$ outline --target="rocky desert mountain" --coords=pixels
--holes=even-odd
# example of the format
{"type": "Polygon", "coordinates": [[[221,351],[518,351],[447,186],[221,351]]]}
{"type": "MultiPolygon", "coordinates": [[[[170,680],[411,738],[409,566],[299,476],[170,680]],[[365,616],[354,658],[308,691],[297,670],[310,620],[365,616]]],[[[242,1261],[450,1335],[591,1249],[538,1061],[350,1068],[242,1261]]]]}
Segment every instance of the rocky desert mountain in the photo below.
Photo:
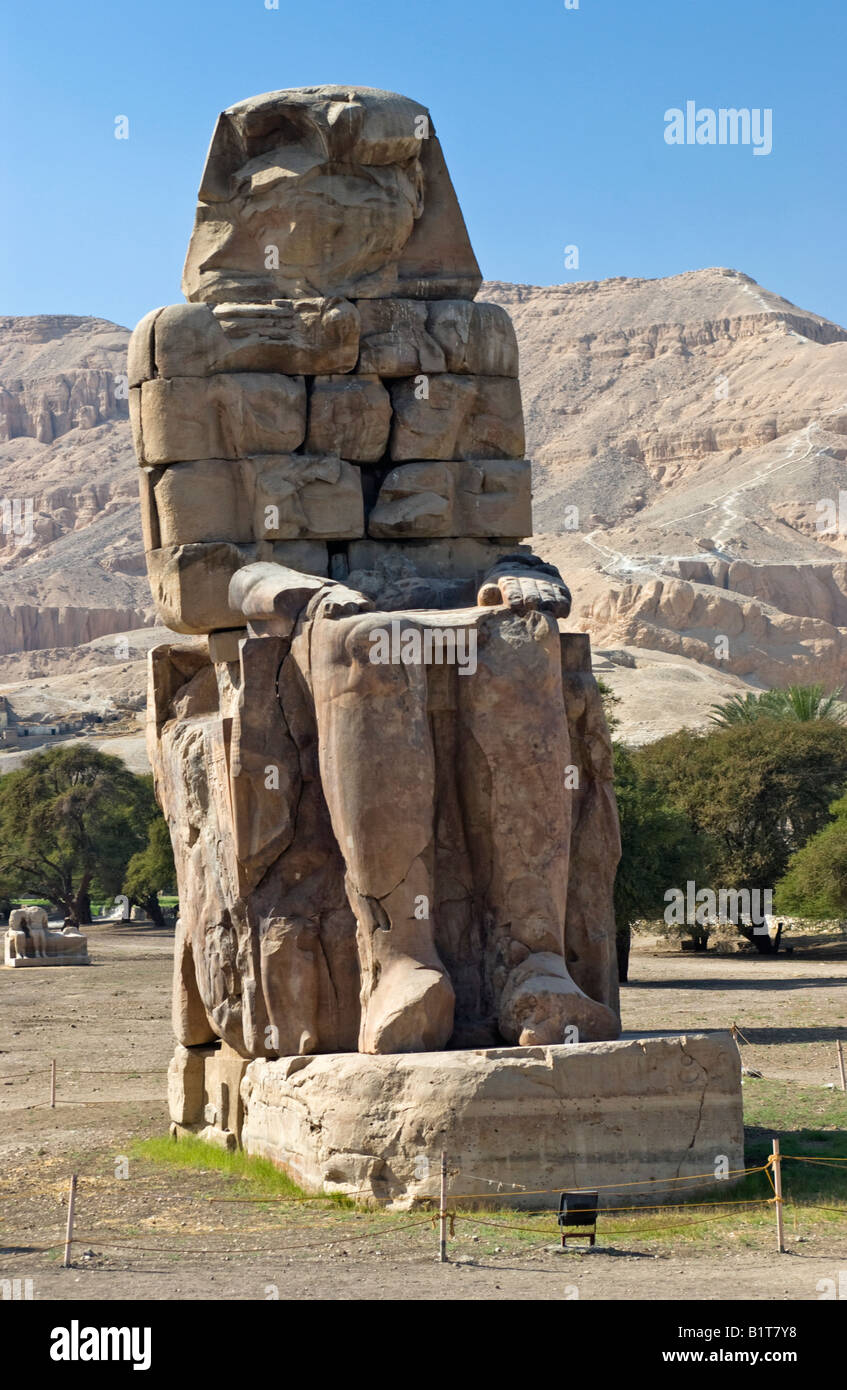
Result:
{"type": "Polygon", "coordinates": [[[485,293],[512,313],[521,349],[521,378],[534,472],[536,546],[568,574],[575,594],[574,616],[598,647],[624,647],[643,665],[650,651],[693,663],[718,677],[763,686],[818,680],[832,687],[847,680],[847,494],[838,520],[831,516],[847,483],[847,331],[770,293],[736,270],[710,269],[654,281],[626,279],[544,288],[490,283],[485,293]]]}
{"type": "MultiPolygon", "coordinates": [[[[536,549],[560,565],[574,592],[572,625],[592,633],[599,668],[621,696],[624,732],[639,740],[706,719],[709,704],[734,690],[818,679],[833,687],[847,680],[847,330],[770,293],[738,270],[709,269],[658,280],[618,279],[550,287],[487,283],[479,295],[509,309],[518,335],[529,454],[534,460],[536,549]],[[843,494],[840,520],[826,508],[843,494]]],[[[0,319],[0,468],[3,478],[0,541],[0,651],[4,656],[3,693],[23,719],[55,718],[71,710],[122,714],[115,732],[137,742],[147,648],[164,634],[157,632],[144,569],[134,461],[123,382],[128,330],[100,319],[40,315],[0,319]]]]}
{"type": "Polygon", "coordinates": [[[128,421],[128,401],[122,379],[126,371],[127,330],[99,319],[43,315],[0,319],[0,476],[2,480],[2,526],[0,530],[0,654],[68,647],[151,622],[153,613],[145,572],[138,517],[137,482],[128,421]]]}

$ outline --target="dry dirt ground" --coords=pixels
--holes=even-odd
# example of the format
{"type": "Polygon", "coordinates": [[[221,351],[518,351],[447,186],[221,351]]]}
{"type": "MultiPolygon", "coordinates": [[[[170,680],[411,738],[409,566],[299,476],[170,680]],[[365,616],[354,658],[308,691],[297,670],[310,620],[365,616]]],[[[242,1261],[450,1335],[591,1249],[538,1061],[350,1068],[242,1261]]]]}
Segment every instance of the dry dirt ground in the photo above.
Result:
{"type": "MultiPolygon", "coordinates": [[[[459,1222],[447,1267],[436,1263],[436,1232],[430,1217],[344,1210],[322,1203],[242,1200],[251,1189],[230,1173],[171,1167],[134,1156],[133,1143],[167,1131],[165,1074],[172,1047],[169,1019],[171,932],[136,925],[90,929],[91,967],[61,970],[0,971],[0,1278],[30,1280],[35,1299],[234,1299],[603,1300],[816,1300],[819,1282],[847,1270],[847,1219],[789,1239],[789,1254],[777,1256],[769,1224],[749,1231],[725,1222],[703,1241],[620,1233],[592,1253],[554,1253],[547,1217],[538,1229],[524,1216],[521,1232],[459,1222]],[[60,1269],[68,1176],[80,1174],[73,1268],[60,1269]],[[57,1103],[49,1106],[49,1058],[57,1058],[57,1103]]],[[[726,1027],[735,1020],[748,1040],[744,1057],[768,1077],[823,1087],[836,1079],[834,1038],[846,1038],[847,963],[844,951],[819,947],[790,959],[632,956],[632,982],[624,991],[624,1022],[630,1032],[726,1027]]]]}

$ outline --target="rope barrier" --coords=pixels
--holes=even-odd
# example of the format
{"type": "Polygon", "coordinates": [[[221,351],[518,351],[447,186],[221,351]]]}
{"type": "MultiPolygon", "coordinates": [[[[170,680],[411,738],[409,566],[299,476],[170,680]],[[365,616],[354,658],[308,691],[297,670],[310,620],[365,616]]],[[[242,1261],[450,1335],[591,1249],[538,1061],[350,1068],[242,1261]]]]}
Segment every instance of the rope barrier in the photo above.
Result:
{"type": "MultiPolygon", "coordinates": [[[[457,1224],[463,1222],[502,1233],[515,1232],[535,1236],[544,1235],[546,1244],[549,1238],[563,1232],[559,1219],[549,1226],[537,1221],[531,1227],[520,1223],[520,1217],[542,1217],[550,1221],[553,1211],[549,1207],[518,1214],[519,1220],[501,1219],[512,1217],[513,1211],[503,1206],[500,1214],[487,1213],[483,1216],[472,1216],[456,1209],[458,1203],[476,1200],[492,1201],[495,1197],[502,1203],[531,1195],[559,1196],[563,1193],[573,1193],[577,1198],[580,1193],[596,1193],[602,1190],[615,1192],[627,1188],[674,1189],[680,1200],[602,1207],[569,1208],[569,1215],[577,1217],[576,1225],[595,1226],[601,1214],[604,1219],[603,1236],[656,1236],[667,1231],[680,1231],[752,1214],[756,1207],[773,1206],[776,1214],[778,1249],[783,1252],[783,1210],[789,1204],[795,1212],[795,1230],[797,1203],[786,1203],[782,1195],[779,1164],[782,1157],[826,1167],[847,1162],[847,1158],[824,1158],[808,1155],[780,1155],[778,1139],[773,1139],[773,1151],[763,1164],[731,1170],[723,1176],[723,1180],[765,1173],[772,1194],[766,1197],[742,1199],[706,1198],[692,1191],[693,1185],[707,1183],[713,1191],[716,1183],[720,1181],[715,1172],[679,1175],[673,1178],[643,1179],[620,1183],[578,1188],[558,1187],[546,1189],[528,1189],[517,1184],[501,1184],[496,1180],[468,1172],[464,1176],[483,1182],[498,1183],[499,1192],[488,1191],[451,1194],[449,1211],[447,1207],[446,1178],[446,1161],[442,1153],[442,1187],[438,1198],[435,1194],[418,1193],[413,1200],[434,1204],[426,1215],[395,1225],[381,1222],[377,1229],[369,1222],[371,1228],[363,1231],[344,1230],[344,1215],[367,1221],[369,1213],[362,1211],[351,1211],[337,1204],[338,1197],[351,1199],[363,1194],[371,1203],[395,1202],[396,1197],[376,1197],[364,1187],[351,1193],[269,1194],[234,1197],[175,1192],[159,1196],[170,1204],[165,1211],[149,1212],[149,1201],[146,1216],[151,1223],[147,1230],[154,1239],[160,1233],[155,1227],[158,1222],[165,1228],[160,1232],[166,1240],[169,1234],[181,1240],[202,1237],[212,1240],[238,1238],[239,1233],[228,1231],[224,1225],[211,1229],[205,1227],[176,1230],[176,1215],[186,1207],[180,1205],[180,1199],[198,1202],[245,1205],[263,1205],[267,1208],[279,1203],[292,1208],[310,1206],[309,1220],[296,1222],[284,1227],[286,1234],[320,1232],[323,1239],[284,1245],[273,1250],[262,1246],[243,1246],[234,1249],[207,1245],[202,1247],[158,1245],[151,1245],[135,1239],[123,1239],[119,1231],[115,1236],[110,1233],[122,1220],[105,1217],[106,1224],[87,1234],[73,1235],[73,1198],[80,1180],[104,1191],[104,1195],[115,1196],[111,1184],[127,1180],[116,1175],[93,1172],[71,1175],[68,1199],[68,1228],[64,1243],[64,1265],[69,1265],[71,1249],[87,1243],[110,1250],[181,1256],[215,1256],[233,1258],[242,1255],[264,1255],[271,1258],[304,1251],[331,1250],[351,1243],[385,1239],[404,1232],[429,1226],[439,1230],[442,1263],[446,1259],[445,1244],[447,1237],[454,1238],[457,1224]],[[637,1213],[654,1216],[661,1222],[661,1213],[674,1211],[679,1215],[671,1221],[660,1224],[631,1224],[621,1227],[605,1227],[605,1219],[615,1213],[637,1213]],[[701,1216],[710,1207],[721,1208],[720,1213],[701,1216]],[[586,1217],[584,1224],[577,1220],[581,1213],[586,1217]],[[503,1191],[504,1186],[512,1187],[511,1193],[503,1191]]],[[[27,1201],[34,1195],[62,1198],[60,1187],[65,1180],[59,1176],[51,1182],[41,1181],[37,1188],[19,1189],[3,1194],[8,1202],[15,1196],[27,1201]]],[[[809,1202],[802,1205],[806,1208],[847,1218],[847,1208],[809,1202]]],[[[246,1238],[253,1232],[272,1240],[274,1232],[266,1229],[262,1222],[257,1228],[254,1221],[252,1231],[243,1231],[246,1238]]],[[[57,1241],[53,1246],[21,1246],[34,1253],[45,1254],[60,1247],[62,1242],[57,1241]]],[[[161,1182],[160,1174],[140,1175],[139,1181],[161,1182]]],[[[456,1177],[464,1171],[456,1166],[452,1172],[456,1177]]],[[[140,1075],[136,1072],[120,1072],[113,1075],[140,1075]]],[[[142,1190],[141,1201],[148,1200],[142,1190]]],[[[23,1238],[5,1236],[6,1240],[23,1238]]],[[[649,1192],[631,1195],[649,1195],[649,1192]]]]}
{"type": "MultiPolygon", "coordinates": [[[[222,1255],[256,1254],[274,1255],[308,1249],[327,1249],[354,1241],[381,1238],[394,1235],[406,1230],[432,1225],[442,1215],[439,1211],[428,1217],[396,1227],[353,1235],[341,1233],[331,1241],[310,1242],[293,1246],[285,1246],[277,1250],[269,1250],[264,1247],[243,1247],[231,1250],[208,1247],[181,1249],[173,1247],[140,1245],[136,1243],[110,1239],[101,1232],[74,1235],[73,1244],[97,1244],[113,1249],[127,1249],[152,1253],[222,1255]]],[[[449,1211],[445,1213],[451,1224],[450,1233],[453,1237],[456,1222],[463,1222],[490,1227],[496,1230],[513,1230],[538,1235],[538,1229],[508,1223],[488,1221],[449,1211]]],[[[685,1222],[676,1222],[660,1227],[645,1227],[639,1229],[647,1234],[670,1229],[683,1229],[728,1219],[736,1213],[731,1212],[720,1216],[685,1222]]],[[[606,1234],[638,1234],[640,1231],[626,1227],[609,1230],[606,1234]]],[[[57,1248],[63,1242],[58,1242],[54,1245],[40,1248],[45,1251],[57,1248]]],[[[551,1228],[551,1234],[558,1234],[558,1226],[551,1228]]],[[[773,1199],[758,1199],[765,1204],[773,1199]]]]}
{"type": "Polygon", "coordinates": [[[129,1242],[104,1239],[102,1233],[74,1235],[73,1244],[98,1244],[112,1248],[132,1249],[151,1253],[194,1254],[215,1255],[264,1254],[272,1256],[305,1249],[326,1249],[354,1241],[389,1237],[414,1227],[431,1226],[430,1218],[426,1217],[391,1229],[387,1228],[355,1235],[340,1235],[332,1241],[323,1241],[283,1247],[277,1250],[268,1250],[263,1247],[244,1247],[240,1249],[229,1250],[210,1247],[182,1249],[160,1246],[144,1246],[129,1242]]]}
{"type": "MultiPolygon", "coordinates": [[[[716,1178],[715,1173],[687,1175],[665,1179],[645,1179],[629,1182],[593,1186],[584,1188],[560,1187],[549,1189],[531,1189],[521,1188],[515,1195],[559,1195],[563,1192],[575,1193],[608,1190],[619,1190],[636,1186],[667,1186],[677,1183],[691,1183],[699,1181],[712,1183],[759,1172],[767,1165],[731,1170],[721,1179],[716,1178]]],[[[264,1198],[244,1198],[208,1197],[203,1199],[210,1202],[239,1203],[270,1201],[275,1202],[299,1202],[331,1199],[338,1196],[343,1196],[353,1200],[356,1196],[363,1195],[376,1202],[391,1202],[397,1200],[396,1196],[379,1197],[363,1188],[348,1193],[326,1194],[313,1194],[309,1196],[275,1196],[264,1198]]],[[[502,1196],[508,1200],[513,1194],[507,1193],[472,1192],[468,1193],[450,1193],[451,1201],[470,1200],[489,1200],[494,1196],[502,1196]]],[[[415,1193],[414,1200],[439,1200],[438,1194],[415,1193]]],[[[482,1181],[496,1181],[482,1178],[482,1181]]]]}
{"type": "MultiPolygon", "coordinates": [[[[599,1216],[612,1212],[641,1212],[671,1210],[684,1210],[712,1206],[742,1206],[755,1205],[760,1202],[770,1200],[766,1198],[744,1199],[706,1201],[698,1201],[690,1204],[684,1203],[643,1204],[629,1206],[594,1208],[595,1207],[577,1208],[568,1206],[568,1214],[584,1212],[599,1216]]],[[[543,1209],[534,1209],[520,1212],[523,1216],[540,1215],[548,1215],[556,1209],[548,1207],[543,1209]]]]}
{"type": "Polygon", "coordinates": [[[107,1077],[111,1076],[137,1078],[152,1076],[157,1076],[165,1085],[167,1078],[161,1068],[150,1069],[116,1070],[103,1071],[98,1069],[81,1069],[73,1067],[65,1067],[59,1075],[63,1080],[84,1076],[107,1077]]]}
{"type": "MultiPolygon", "coordinates": [[[[589,1187],[558,1187],[551,1189],[524,1189],[521,1195],[559,1194],[566,1191],[578,1194],[582,1191],[591,1192],[607,1190],[619,1190],[636,1186],[667,1186],[680,1182],[691,1182],[704,1179],[712,1182],[726,1179],[731,1176],[739,1176],[761,1171],[761,1166],[731,1170],[730,1169],[723,1179],[717,1179],[714,1172],[678,1176],[673,1178],[657,1179],[644,1179],[625,1182],[605,1184],[596,1184],[589,1187]]],[[[470,1194],[451,1194],[454,1200],[457,1196],[469,1197],[491,1196],[491,1194],[472,1193],[470,1194]]]]}
{"type": "Polygon", "coordinates": [[[783,1161],[788,1160],[799,1161],[828,1166],[829,1164],[847,1163],[847,1158],[831,1157],[814,1157],[786,1154],[781,1154],[783,1161]]]}
{"type": "MultiPolygon", "coordinates": [[[[599,1185],[588,1188],[559,1187],[550,1189],[522,1189],[517,1195],[559,1195],[563,1192],[574,1193],[616,1190],[638,1186],[668,1186],[672,1184],[702,1182],[712,1185],[717,1181],[768,1171],[772,1163],[772,1156],[765,1164],[729,1171],[723,1179],[717,1179],[714,1173],[688,1175],[667,1179],[645,1179],[627,1183],[599,1185]]],[[[212,1204],[299,1204],[319,1202],[333,1202],[340,1198],[352,1200],[361,1195],[375,1202],[391,1202],[397,1200],[396,1196],[380,1197],[361,1187],[350,1193],[325,1193],[286,1195],[271,1194],[264,1196],[239,1197],[193,1194],[196,1200],[212,1204]]],[[[79,1182],[106,1183],[124,1183],[130,1180],[95,1173],[79,1175],[79,1182]]],[[[466,1200],[490,1200],[494,1194],[488,1192],[450,1193],[451,1202],[466,1200]]],[[[52,1191],[51,1186],[26,1189],[16,1188],[16,1192],[6,1195],[6,1201],[17,1195],[40,1195],[52,1191]]],[[[415,1201],[439,1201],[438,1193],[418,1193],[413,1196],[415,1201]]],[[[646,1203],[633,1207],[602,1208],[604,1210],[646,1210],[646,1203]]],[[[157,1174],[132,1179],[134,1183],[142,1181],[160,1181],[157,1174]]],[[[847,1162],[847,1160],[821,1160],[809,1158],[807,1162],[847,1162]]],[[[56,1185],[66,1182],[64,1177],[54,1179],[56,1185]]],[[[503,1193],[504,1199],[509,1200],[513,1194],[503,1193]]],[[[783,1154],[782,1158],[795,1157],[783,1154]]]]}
{"type": "MultiPolygon", "coordinates": [[[[604,1234],[625,1234],[630,1235],[642,1233],[650,1234],[669,1229],[684,1229],[689,1226],[697,1226],[731,1218],[736,1213],[730,1212],[721,1216],[705,1218],[703,1220],[684,1222],[675,1222],[667,1226],[658,1227],[654,1226],[633,1229],[629,1227],[615,1228],[604,1230],[604,1234]]],[[[468,1222],[475,1224],[487,1226],[500,1230],[515,1230],[538,1235],[538,1229],[521,1226],[517,1226],[512,1223],[494,1222],[464,1215],[460,1215],[456,1218],[461,1222],[468,1222]]],[[[758,1199],[755,1204],[766,1203],[772,1199],[758,1199]]],[[[557,1224],[550,1233],[558,1234],[560,1230],[557,1224]]]]}
{"type": "MultiPolygon", "coordinates": [[[[155,1075],[165,1081],[166,1077],[161,1068],[121,1070],[82,1069],[72,1066],[63,1066],[62,1076],[83,1076],[87,1075],[100,1076],[124,1076],[135,1077],[151,1075],[155,1075]]],[[[42,1067],[23,1072],[19,1072],[0,1076],[0,1081],[11,1080],[26,1080],[51,1072],[49,1067],[42,1067]]]]}
{"type": "Polygon", "coordinates": [[[487,1177],[472,1173],[466,1170],[460,1169],[459,1172],[472,1179],[497,1186],[499,1190],[505,1188],[511,1188],[513,1191],[526,1192],[525,1185],[517,1183],[511,1183],[501,1180],[487,1177]]]}

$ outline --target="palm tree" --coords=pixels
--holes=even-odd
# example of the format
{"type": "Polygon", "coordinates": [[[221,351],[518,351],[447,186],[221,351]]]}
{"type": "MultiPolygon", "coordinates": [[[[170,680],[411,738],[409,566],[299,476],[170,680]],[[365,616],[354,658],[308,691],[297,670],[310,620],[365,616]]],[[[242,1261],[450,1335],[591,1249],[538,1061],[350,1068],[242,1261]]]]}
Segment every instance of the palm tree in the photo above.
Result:
{"type": "Polygon", "coordinates": [[[763,718],[803,722],[814,720],[828,720],[842,724],[847,723],[847,705],[841,702],[842,688],[826,694],[822,685],[814,684],[808,686],[796,685],[759,693],[735,694],[722,703],[711,706],[711,721],[722,727],[751,723],[763,718]]]}
{"type": "Polygon", "coordinates": [[[826,695],[822,685],[816,684],[811,686],[793,685],[780,693],[783,697],[786,709],[786,717],[795,719],[801,722],[818,719],[828,719],[838,723],[847,723],[847,708],[841,701],[843,686],[826,695]]]}
{"type": "Polygon", "coordinates": [[[760,694],[748,692],[743,695],[735,694],[720,704],[711,706],[711,721],[724,727],[742,724],[751,724],[764,717],[778,717],[771,697],[778,692],[764,692],[760,694]]]}

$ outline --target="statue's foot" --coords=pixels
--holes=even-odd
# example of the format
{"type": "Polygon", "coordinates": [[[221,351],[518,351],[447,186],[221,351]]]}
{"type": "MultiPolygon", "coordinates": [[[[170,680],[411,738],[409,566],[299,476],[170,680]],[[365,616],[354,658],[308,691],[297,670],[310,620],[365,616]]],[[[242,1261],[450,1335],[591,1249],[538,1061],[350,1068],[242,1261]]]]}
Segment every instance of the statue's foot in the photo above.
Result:
{"type": "Polygon", "coordinates": [[[373,1054],[386,1054],[443,1049],[452,1033],[455,999],[453,988],[445,972],[405,958],[395,961],[383,968],[377,985],[365,1007],[360,1034],[360,1051],[373,1054]]]}
{"type": "Polygon", "coordinates": [[[546,1045],[559,1043],[614,1040],[620,1036],[619,1020],[609,1008],[591,999],[582,992],[570,976],[562,958],[552,953],[543,952],[530,955],[511,972],[502,996],[499,1021],[500,1030],[507,1040],[521,1046],[546,1045]]]}

